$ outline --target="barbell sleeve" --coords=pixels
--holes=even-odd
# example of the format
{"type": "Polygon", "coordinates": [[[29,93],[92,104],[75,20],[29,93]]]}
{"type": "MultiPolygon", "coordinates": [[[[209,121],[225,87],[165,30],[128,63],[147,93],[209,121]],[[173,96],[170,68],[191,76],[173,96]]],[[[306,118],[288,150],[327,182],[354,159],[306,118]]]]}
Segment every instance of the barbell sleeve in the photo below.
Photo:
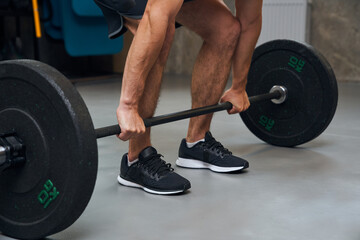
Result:
{"type": "MultiPolygon", "coordinates": [[[[181,120],[189,118],[207,114],[225,110],[229,110],[234,106],[229,102],[221,103],[209,106],[202,107],[169,114],[162,115],[147,119],[144,120],[145,127],[150,127],[162,124],[181,120]]],[[[113,125],[111,126],[95,129],[96,137],[101,138],[113,135],[120,134],[121,130],[119,125],[113,125]]],[[[251,104],[267,100],[274,99],[281,97],[281,91],[274,91],[274,92],[248,97],[251,104]]]]}

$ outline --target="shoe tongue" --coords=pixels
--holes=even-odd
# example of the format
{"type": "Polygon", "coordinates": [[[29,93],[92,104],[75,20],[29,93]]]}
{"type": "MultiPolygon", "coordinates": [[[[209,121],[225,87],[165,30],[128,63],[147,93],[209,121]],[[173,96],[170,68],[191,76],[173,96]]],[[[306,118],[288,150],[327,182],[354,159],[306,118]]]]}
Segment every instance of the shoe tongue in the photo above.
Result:
{"type": "Polygon", "coordinates": [[[157,150],[153,147],[148,147],[144,149],[140,152],[139,157],[140,162],[141,160],[145,160],[157,154],[157,150]]]}
{"type": "Polygon", "coordinates": [[[205,137],[205,141],[209,141],[209,140],[213,139],[213,137],[210,131],[208,131],[207,133],[206,131],[205,137]]]}

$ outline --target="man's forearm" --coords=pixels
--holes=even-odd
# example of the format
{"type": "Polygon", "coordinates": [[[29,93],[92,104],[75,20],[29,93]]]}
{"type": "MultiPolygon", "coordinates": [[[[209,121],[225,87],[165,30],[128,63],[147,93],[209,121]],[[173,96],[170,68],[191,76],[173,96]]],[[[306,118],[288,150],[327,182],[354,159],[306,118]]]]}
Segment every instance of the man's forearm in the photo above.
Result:
{"type": "Polygon", "coordinates": [[[164,0],[152,0],[154,1],[149,1],[143,17],[139,25],[128,54],[124,71],[123,83],[120,102],[120,105],[135,108],[137,107],[143,93],[147,77],[151,69],[155,63],[160,53],[170,24],[174,25],[175,17],[181,6],[182,0],[170,1],[164,0]]]}
{"type": "Polygon", "coordinates": [[[139,102],[144,90],[146,79],[159,54],[166,35],[168,24],[169,23],[160,21],[159,25],[152,24],[149,17],[144,16],[138,27],[137,33],[134,38],[127,57],[124,73],[121,97],[121,103],[128,106],[136,107],[139,102]]]}
{"type": "Polygon", "coordinates": [[[262,20],[261,13],[261,3],[256,3],[260,6],[257,6],[257,10],[254,10],[253,18],[251,19],[252,16],[248,17],[252,20],[249,21],[247,18],[244,22],[243,15],[237,15],[241,24],[241,32],[237,48],[235,52],[233,63],[233,79],[232,88],[239,90],[245,90],[248,72],[250,67],[252,55],[261,31],[262,20]]]}

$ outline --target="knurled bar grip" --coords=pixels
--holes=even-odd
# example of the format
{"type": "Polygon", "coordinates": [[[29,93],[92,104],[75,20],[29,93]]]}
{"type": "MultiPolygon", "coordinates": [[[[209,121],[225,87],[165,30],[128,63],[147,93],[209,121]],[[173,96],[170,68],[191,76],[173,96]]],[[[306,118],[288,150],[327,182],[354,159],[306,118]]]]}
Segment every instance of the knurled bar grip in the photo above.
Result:
{"type": "MultiPolygon", "coordinates": [[[[225,110],[229,110],[234,106],[229,102],[225,102],[214,105],[202,107],[164,115],[158,116],[144,120],[145,127],[149,127],[176,121],[198,116],[216,112],[225,110]]],[[[96,129],[95,130],[97,138],[101,138],[122,133],[119,125],[110,126],[96,129]]],[[[275,92],[249,97],[250,104],[267,100],[281,98],[281,91],[275,91],[275,92]]]]}

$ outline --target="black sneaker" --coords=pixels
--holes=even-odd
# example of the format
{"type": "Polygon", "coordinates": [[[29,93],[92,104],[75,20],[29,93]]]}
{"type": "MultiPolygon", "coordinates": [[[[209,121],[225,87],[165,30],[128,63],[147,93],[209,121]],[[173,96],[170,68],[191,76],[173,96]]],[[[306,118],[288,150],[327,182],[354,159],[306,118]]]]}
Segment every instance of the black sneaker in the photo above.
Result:
{"type": "Polygon", "coordinates": [[[191,185],[189,181],[176,173],[174,171],[170,164],[161,159],[162,155],[158,154],[155,148],[151,147],[146,147],[139,155],[139,160],[129,167],[128,162],[127,153],[123,156],[120,169],[120,174],[118,177],[118,182],[123,185],[133,187],[141,188],[147,192],[155,194],[175,194],[183,192],[189,189],[191,185]]]}
{"type": "Polygon", "coordinates": [[[229,172],[238,171],[249,167],[249,163],[245,160],[241,158],[232,155],[232,152],[225,148],[223,146],[220,142],[216,141],[214,137],[212,137],[211,133],[207,132],[205,136],[205,141],[197,143],[197,144],[190,148],[187,147],[185,138],[182,141],[179,150],[179,157],[176,161],[176,165],[181,167],[190,168],[207,168],[215,172],[229,172]]]}

